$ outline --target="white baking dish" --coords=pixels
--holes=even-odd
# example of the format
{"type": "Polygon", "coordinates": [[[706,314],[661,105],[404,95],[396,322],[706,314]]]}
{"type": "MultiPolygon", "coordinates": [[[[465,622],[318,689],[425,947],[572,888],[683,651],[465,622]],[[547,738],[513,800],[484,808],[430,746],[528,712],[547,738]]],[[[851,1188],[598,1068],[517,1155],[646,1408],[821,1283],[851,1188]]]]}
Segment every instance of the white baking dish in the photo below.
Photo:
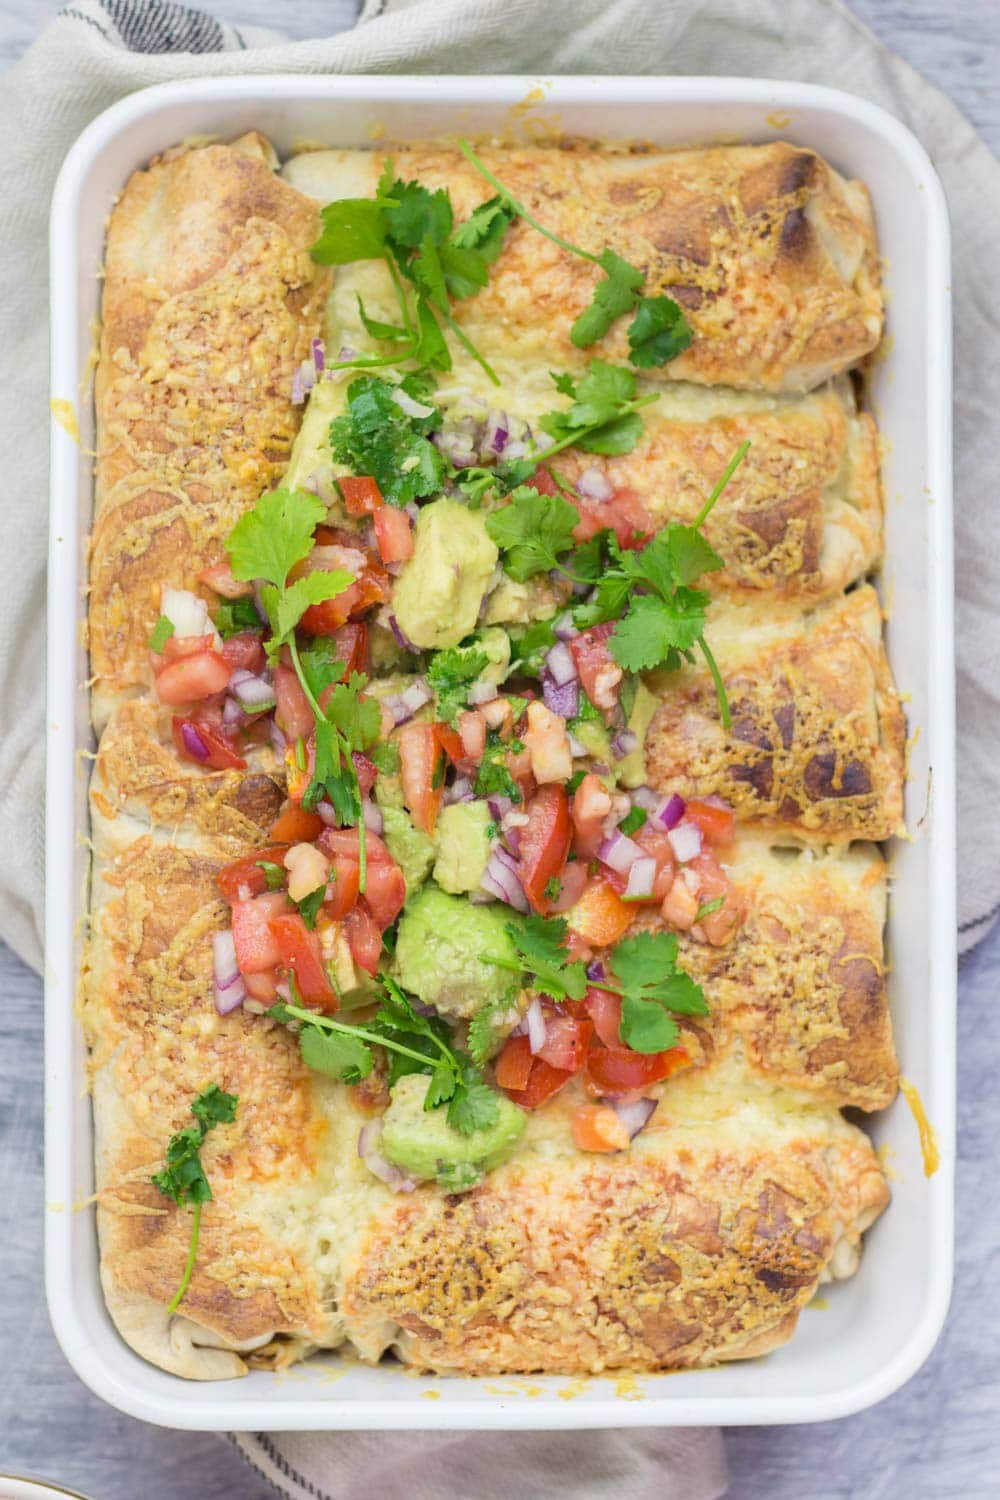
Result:
{"type": "Polygon", "coordinates": [[[941,1149],[941,1168],[925,1179],[914,1121],[902,1099],[871,1126],[892,1171],[894,1204],[869,1235],[859,1275],[826,1291],[824,1308],[806,1309],[793,1342],[763,1361],[638,1380],[416,1378],[391,1365],[371,1369],[327,1355],[282,1377],[260,1372],[223,1385],[194,1385],[150,1367],[121,1342],[102,1304],[92,1211],[73,1211],[92,1191],[91,1120],[74,994],[87,875],[85,764],[79,752],[91,745],[79,624],[84,605],[84,556],[91,504],[92,411],[81,402],[82,449],[53,425],[49,631],[47,1066],[47,1285],[52,1320],[67,1357],[88,1386],[121,1410],[163,1425],[207,1429],[553,1427],[789,1422],[831,1418],[863,1408],[896,1390],[924,1361],[944,1321],[951,1281],[954,1132],[955,906],[949,242],[946,209],[937,177],[918,142],[890,115],[845,93],[788,83],[731,79],[567,78],[543,85],[526,78],[266,77],[180,83],[139,92],[103,115],[81,136],[62,168],[52,211],[52,396],[76,401],[98,307],[104,226],[111,203],[131,171],[185,136],[263,130],[285,154],[301,139],[341,146],[524,126],[548,118],[572,135],[650,139],[663,145],[784,138],[816,148],[844,173],[863,177],[873,194],[888,287],[888,337],[870,387],[886,446],[888,648],[914,731],[906,815],[912,838],[894,849],[890,938],[892,1007],[903,1070],[919,1089],[941,1149]]]}

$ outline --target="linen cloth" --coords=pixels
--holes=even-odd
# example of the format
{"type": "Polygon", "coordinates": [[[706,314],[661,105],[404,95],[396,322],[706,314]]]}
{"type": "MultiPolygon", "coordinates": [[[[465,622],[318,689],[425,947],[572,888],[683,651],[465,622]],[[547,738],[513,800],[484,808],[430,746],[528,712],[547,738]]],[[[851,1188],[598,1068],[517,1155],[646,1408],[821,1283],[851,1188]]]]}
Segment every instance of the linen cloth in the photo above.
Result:
{"type": "MultiPolygon", "coordinates": [[[[45,232],[50,191],[67,148],[94,115],[136,88],[181,77],[274,72],[589,72],[750,75],[825,83],[847,88],[889,108],[922,139],[943,178],[955,230],[956,402],[956,526],[960,751],[960,944],[966,950],[986,932],[1000,909],[1000,826],[982,816],[998,800],[1000,695],[992,680],[1000,549],[990,524],[991,418],[1000,405],[1000,264],[994,251],[1000,222],[1000,166],[952,104],[879,43],[838,0],[458,0],[367,0],[354,30],[294,44],[263,28],[226,26],[199,12],[157,0],[79,0],[64,10],[5,81],[0,122],[7,148],[5,195],[0,212],[0,369],[7,401],[7,481],[0,504],[10,566],[0,596],[0,687],[6,718],[0,754],[0,933],[31,965],[42,966],[42,814],[44,705],[39,687],[44,651],[45,492],[47,416],[45,232]]],[[[258,1470],[286,1495],[422,1497],[539,1495],[557,1486],[578,1500],[630,1491],[640,1500],[716,1500],[727,1484],[719,1436],[710,1432],[642,1431],[576,1434],[271,1434],[236,1434],[233,1439],[258,1470]]],[[[323,26],[333,32],[355,20],[351,0],[322,6],[323,26]]]]}

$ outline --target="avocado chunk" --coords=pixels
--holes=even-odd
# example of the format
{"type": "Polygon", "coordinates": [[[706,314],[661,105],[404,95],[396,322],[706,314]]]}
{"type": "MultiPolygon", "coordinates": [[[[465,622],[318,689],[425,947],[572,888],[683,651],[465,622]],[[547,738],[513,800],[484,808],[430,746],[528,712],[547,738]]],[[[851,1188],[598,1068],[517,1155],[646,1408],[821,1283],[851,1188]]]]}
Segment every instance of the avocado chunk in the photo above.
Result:
{"type": "Polygon", "coordinates": [[[334,483],[334,467],[329,437],[330,420],[342,413],[344,405],[344,388],[338,383],[322,380],[315,384],[309,396],[299,431],[295,439],[283,483],[286,489],[312,489],[317,486],[326,501],[333,501],[332,512],[337,520],[347,520],[334,483]]]}
{"type": "Polygon", "coordinates": [[[645,741],[651,721],[659,705],[659,701],[643,682],[637,682],[634,702],[628,718],[628,729],[637,735],[638,747],[616,763],[615,770],[618,782],[625,787],[632,788],[642,785],[646,779],[645,754],[645,741]]]}
{"type": "Polygon", "coordinates": [[[479,800],[466,803],[455,803],[443,808],[439,815],[436,833],[437,856],[434,868],[434,879],[444,891],[455,894],[467,893],[479,888],[491,851],[491,843],[487,830],[491,821],[491,814],[486,801],[479,800]]]}
{"type": "Polygon", "coordinates": [[[456,645],[475,629],[482,601],[493,575],[499,555],[497,547],[487,533],[483,517],[450,498],[441,498],[422,507],[415,527],[413,556],[403,567],[394,587],[393,608],[401,632],[420,649],[438,649],[456,645]]]}
{"type": "Polygon", "coordinates": [[[408,898],[414,895],[428,875],[435,856],[434,842],[424,833],[416,828],[405,810],[392,806],[384,806],[382,810],[383,822],[383,838],[391,854],[402,869],[408,898]]]}
{"type": "Polygon", "coordinates": [[[504,905],[473,905],[466,899],[443,891],[433,884],[427,884],[406,906],[398,924],[395,963],[398,982],[425,1004],[434,1006],[444,1017],[467,1018],[481,1006],[502,999],[512,984],[513,971],[487,960],[487,954],[516,963],[517,953],[505,927],[513,914],[504,905]]]}
{"type": "Polygon", "coordinates": [[[392,1163],[408,1174],[426,1180],[436,1180],[449,1191],[461,1191],[475,1185],[485,1173],[495,1168],[512,1153],[525,1127],[526,1117],[523,1111],[503,1095],[498,1095],[498,1116],[491,1126],[463,1135],[448,1123],[446,1105],[425,1111],[424,1102],[430,1081],[425,1075],[409,1074],[399,1079],[392,1089],[391,1102],[383,1118],[380,1151],[392,1163]]]}

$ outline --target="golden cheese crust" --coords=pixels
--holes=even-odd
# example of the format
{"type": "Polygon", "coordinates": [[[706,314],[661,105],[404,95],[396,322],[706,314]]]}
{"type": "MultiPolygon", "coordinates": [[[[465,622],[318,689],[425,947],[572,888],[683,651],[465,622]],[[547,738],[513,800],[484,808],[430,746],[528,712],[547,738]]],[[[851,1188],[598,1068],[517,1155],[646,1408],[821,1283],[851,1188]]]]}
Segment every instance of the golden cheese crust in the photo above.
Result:
{"type": "MultiPolygon", "coordinates": [[[[807,390],[856,363],[875,347],[882,331],[882,307],[873,221],[865,186],[846,181],[813,152],[784,143],[686,151],[634,153],[535,147],[482,148],[482,161],[542,224],[596,256],[607,246],[643,271],[647,295],[668,294],[682,304],[696,336],[690,349],[652,374],[652,378],[790,391],[807,390]]],[[[487,289],[457,308],[457,319],[489,360],[501,348],[525,361],[579,367],[586,356],[569,342],[569,326],[590,301],[599,273],[593,265],[567,253],[521,221],[512,228],[487,289]]],[[[388,151],[322,151],[295,157],[285,169],[285,178],[320,200],[372,194],[388,151]]],[[[461,219],[494,191],[457,151],[430,146],[391,150],[397,176],[448,189],[461,219]]],[[[624,330],[619,324],[594,352],[621,362],[629,356],[624,330]]]]}
{"type": "MultiPolygon", "coordinates": [[[[91,791],[94,855],[91,931],[82,978],[83,1017],[92,1054],[102,1279],[109,1308],[126,1341],[157,1366],[191,1378],[224,1378],[348,1341],[365,1360],[392,1348],[413,1367],[480,1373],[670,1368],[762,1354],[785,1340],[820,1281],[854,1271],[862,1233],[888,1199],[871,1144],[837,1112],[841,1103],[878,1108],[896,1088],[882,967],[885,870],[874,851],[775,853],[765,835],[740,834],[729,868],[749,917],[727,949],[684,948],[710,994],[714,1018],[689,1040],[697,1066],[653,1089],[659,1109],[630,1152],[594,1160],[572,1145],[575,1083],[529,1119],[522,1149],[469,1195],[451,1198],[432,1185],[394,1196],[357,1157],[357,1132],[381,1100],[306,1071],[291,1034],[247,1008],[222,1019],[212,1000],[212,936],[227,925],[215,878],[220,866],[261,843],[285,792],[271,751],[255,751],[246,771],[211,772],[179,761],[170,741],[170,713],[151,699],[147,644],[163,582],[195,588],[197,571],[218,559],[232,521],[283,473],[298,424],[290,378],[318,328],[328,283],[306,254],[317,227],[316,203],[276,177],[268,143],[253,135],[231,145],[170,152],[129,182],[110,224],[98,401],[98,506],[92,546],[90,637],[100,742],[91,791]],[[179,1314],[166,1315],[187,1255],[190,1218],[151,1186],[171,1132],[190,1123],[190,1100],[212,1081],[240,1097],[235,1122],[212,1130],[203,1151],[214,1200],[205,1206],[195,1273],[179,1314]]],[[[615,484],[639,489],[659,519],[694,511],[697,494],[751,426],[755,456],[712,524],[728,565],[716,623],[747,775],[722,741],[699,673],[676,676],[648,736],[650,771],[680,789],[730,796],[740,816],[782,836],[871,837],[897,820],[902,726],[879,642],[878,608],[868,588],[805,615],[795,605],[834,595],[878,558],[880,513],[874,428],[839,381],[799,401],[696,391],[708,410],[674,387],[640,457],[611,461],[615,484]],[[780,736],[766,793],[762,737],[773,722],[780,736]],[[789,721],[798,771],[781,761],[789,721]],[[766,589],[777,620],[748,603],[766,589]],[[869,789],[857,791],[855,761],[868,769],[869,789]],[[811,793],[792,817],[788,796],[811,793]]],[[[812,386],[861,357],[878,336],[880,309],[867,197],[808,152],[784,146],[640,156],[528,151],[488,160],[555,229],[612,243],[685,301],[699,335],[693,351],[661,376],[792,390],[812,386]]],[[[476,341],[512,347],[516,360],[580,363],[561,330],[589,297],[593,274],[517,228],[493,286],[462,313],[476,341]]],[[[399,152],[397,170],[451,188],[460,214],[490,194],[451,152],[399,152]]],[[[342,158],[351,193],[376,159],[369,153],[324,153],[342,158]]]]}
{"type": "Polygon", "coordinates": [[[688,796],[720,795],[735,808],[740,819],[768,828],[773,834],[831,841],[888,838],[900,830],[905,762],[905,723],[881,638],[881,612],[874,589],[866,585],[806,615],[773,613],[767,624],[736,610],[710,618],[709,632],[726,686],[733,722],[728,734],[722,729],[712,679],[703,667],[686,668],[663,683],[664,700],[653,719],[645,742],[649,780],[654,787],[688,796]]]}
{"type": "Polygon", "coordinates": [[[159,585],[169,576],[177,587],[196,587],[197,572],[221,557],[223,539],[239,514],[281,475],[299,422],[290,398],[292,371],[308,353],[328,281],[307,255],[319,224],[313,205],[275,176],[271,147],[253,134],[231,145],[169,152],[130,179],[111,218],[108,234],[100,357],[95,390],[98,414],[95,523],[92,540],[90,635],[95,721],[102,725],[118,695],[151,680],[145,644],[158,613],[159,585]]]}
{"type": "Polygon", "coordinates": [[[701,1365],[766,1353],[791,1336],[800,1311],[836,1262],[853,1269],[860,1233],[884,1207],[889,1194],[866,1138],[835,1116],[801,1114],[775,1130],[760,1122],[766,1106],[748,1102],[707,1126],[686,1118],[682,1103],[671,1118],[663,1106],[679,1094],[667,1092],[657,1115],[626,1157],[596,1160],[531,1154],[501,1169],[471,1193],[451,1198],[422,1190],[375,1215],[346,1269],[341,1306],[361,1355],[374,1359],[388,1347],[417,1368],[465,1373],[642,1371],[701,1365]]]}

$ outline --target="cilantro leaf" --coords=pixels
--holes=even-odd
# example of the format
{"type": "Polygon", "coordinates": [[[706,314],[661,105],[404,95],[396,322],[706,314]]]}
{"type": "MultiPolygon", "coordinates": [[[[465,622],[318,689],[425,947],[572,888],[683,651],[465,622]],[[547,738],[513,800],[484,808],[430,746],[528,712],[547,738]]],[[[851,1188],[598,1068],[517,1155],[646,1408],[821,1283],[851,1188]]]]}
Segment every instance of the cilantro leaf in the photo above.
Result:
{"type": "Polygon", "coordinates": [[[157,620],[148,642],[149,649],[157,654],[162,653],[165,643],[175,634],[175,628],[172,621],[166,616],[161,614],[157,620]]]}
{"type": "Polygon", "coordinates": [[[490,660],[486,652],[476,647],[470,648],[452,647],[433,653],[426,671],[427,681],[435,693],[437,701],[437,717],[454,727],[459,713],[467,706],[468,688],[489,664],[490,660]]]}
{"type": "Polygon", "coordinates": [[[299,1036],[300,1055],[306,1066],[325,1075],[344,1082],[355,1083],[370,1075],[373,1067],[372,1047],[359,1037],[352,1036],[348,1030],[326,1031],[315,1025],[304,1024],[299,1036]]]}
{"type": "Polygon", "coordinates": [[[581,348],[588,347],[604,336],[618,317],[632,309],[636,304],[644,279],[643,273],[609,249],[605,249],[598,261],[606,276],[597,283],[591,303],[574,322],[570,335],[573,344],[581,348]]]}
{"type": "Polygon", "coordinates": [[[459,1085],[459,1081],[452,1067],[447,1062],[443,1061],[432,1070],[423,1108],[431,1109],[448,1102],[454,1098],[459,1085]]]}
{"type": "Polygon", "coordinates": [[[532,914],[519,922],[506,924],[506,929],[519,955],[521,968],[531,977],[531,987],[557,1000],[581,1000],[587,989],[586,969],[582,962],[570,962],[566,951],[567,923],[563,918],[547,918],[532,914]]]}
{"type": "Polygon", "coordinates": [[[547,571],[558,565],[558,555],[573,547],[573,531],[579,520],[579,514],[572,505],[560,496],[547,496],[526,485],[514,490],[507,505],[489,515],[486,520],[486,529],[492,539],[505,554],[504,567],[508,574],[520,583],[540,572],[547,571]]]}
{"type": "Polygon", "coordinates": [[[379,737],[381,723],[381,711],[378,703],[374,698],[361,696],[369,680],[362,674],[353,672],[346,682],[335,686],[326,704],[325,711],[328,721],[338,730],[354,751],[363,752],[379,737]]]}
{"type": "Polygon", "coordinates": [[[484,798],[495,795],[508,796],[514,803],[521,803],[521,791],[506,765],[506,756],[509,746],[503,742],[496,731],[490,730],[487,736],[487,744],[478,771],[474,789],[476,797],[484,798]]]}
{"type": "Polygon", "coordinates": [[[308,689],[316,699],[331,685],[340,681],[344,673],[345,665],[337,655],[337,645],[331,637],[315,637],[309,646],[300,648],[298,652],[299,659],[308,689]]]}
{"type": "Polygon", "coordinates": [[[481,1065],[494,1053],[498,1039],[497,1018],[510,1008],[511,1001],[508,999],[503,1002],[483,1005],[475,1013],[469,1022],[467,1042],[469,1053],[474,1063],[481,1065]]]}
{"type": "Polygon", "coordinates": [[[252,510],[240,517],[233,528],[226,543],[234,576],[241,581],[260,579],[279,587],[283,586],[290,570],[309,553],[313,544],[313,533],[317,524],[326,517],[326,507],[318,497],[304,491],[279,489],[262,495],[252,510]]]}
{"type": "Polygon", "coordinates": [[[283,867],[273,862],[265,860],[257,860],[256,865],[264,872],[267,891],[275,891],[284,889],[286,884],[287,872],[283,867]]]}
{"type": "Polygon", "coordinates": [[[477,1070],[467,1062],[462,1068],[461,1075],[447,1110],[447,1122],[461,1134],[467,1136],[488,1128],[496,1122],[499,1114],[499,1097],[496,1091],[483,1081],[477,1070]]]}
{"type": "Polygon", "coordinates": [[[450,242],[457,247],[477,250],[487,264],[492,264],[499,256],[506,231],[516,216],[510,205],[499,196],[495,196],[476,208],[469,219],[455,227],[450,242]]]}
{"type": "Polygon", "coordinates": [[[642,436],[643,426],[642,419],[637,411],[631,411],[608,421],[575,439],[575,445],[588,452],[603,455],[619,455],[631,452],[636,446],[642,436]]]}
{"type": "Polygon", "coordinates": [[[635,373],[624,367],[594,359],[579,382],[566,374],[551,374],[559,393],[573,397],[573,404],[566,410],[547,412],[540,418],[540,425],[555,441],[535,457],[536,464],[571,444],[587,451],[604,454],[618,454],[632,451],[641,436],[642,424],[639,409],[659,398],[653,394],[638,396],[635,373]]]}
{"type": "Polygon", "coordinates": [[[697,529],[673,523],[665,531],[674,580],[681,585],[689,585],[705,573],[719,570],[724,567],[724,560],[720,557],[697,529]]]}
{"type": "Polygon", "coordinates": [[[452,230],[453,212],[448,191],[442,188],[432,192],[416,181],[404,182],[396,178],[386,192],[380,183],[379,193],[383,200],[392,200],[392,206],[385,209],[388,233],[397,246],[416,249],[429,239],[433,244],[440,244],[452,230]]]}
{"type": "Polygon", "coordinates": [[[329,571],[313,571],[299,578],[279,591],[265,588],[263,595],[272,626],[272,636],[267,645],[268,656],[273,659],[290,636],[307,608],[338,596],[355,582],[354,576],[342,568],[329,571]]]}
{"type": "Polygon", "coordinates": [[[215,627],[224,639],[246,632],[259,632],[262,628],[262,622],[252,598],[244,597],[232,600],[223,599],[216,608],[214,618],[215,627]]]}
{"type": "MultiPolygon", "coordinates": [[[[441,422],[440,412],[432,406],[425,417],[406,414],[393,398],[394,385],[376,376],[361,376],[348,386],[348,411],[331,422],[330,435],[334,459],[357,473],[374,477],[386,502],[399,506],[441,490],[446,472],[446,460],[426,435],[441,422]]],[[[407,379],[400,387],[409,395],[407,379]]]]}
{"type": "Polygon", "coordinates": [[[632,598],[625,616],[616,626],[608,642],[611,653],[620,666],[630,671],[650,670],[663,663],[670,667],[677,665],[677,654],[689,652],[705,628],[705,610],[709,596],[693,590],[677,589],[669,602],[651,595],[639,595],[632,598]]]}
{"type": "Polygon", "coordinates": [[[179,1286],[167,1307],[168,1315],[177,1309],[188,1288],[195,1264],[200,1227],[201,1205],[214,1197],[200,1158],[201,1147],[209,1130],[216,1124],[233,1122],[238,1104],[238,1096],[227,1093],[213,1083],[193,1100],[190,1107],[198,1123],[175,1133],[168,1142],[165,1169],[149,1178],[155,1187],[179,1206],[189,1205],[193,1206],[192,1227],[188,1255],[179,1286]]]}
{"type": "Polygon", "coordinates": [[[368,315],[360,294],[356,294],[359,316],[363,326],[370,336],[381,341],[410,341],[413,335],[405,328],[378,320],[368,315]]]}
{"type": "Polygon", "coordinates": [[[317,915],[325,897],[326,885],[324,882],[295,903],[306,927],[310,930],[315,930],[316,926],[317,915]]]}
{"type": "Polygon", "coordinates": [[[707,1015],[708,1007],[702,988],[677,965],[678,945],[677,934],[662,932],[641,932],[620,942],[610,957],[610,969],[623,988],[621,1039],[635,1051],[648,1053],[667,1050],[677,1044],[679,1030],[671,1014],[707,1015]]]}
{"type": "Polygon", "coordinates": [[[521,675],[538,676],[542,669],[545,655],[557,639],[555,634],[553,620],[536,620],[519,635],[511,637],[511,667],[508,675],[521,675]]]}
{"type": "Polygon", "coordinates": [[[386,206],[377,199],[339,199],[325,206],[321,211],[322,229],[320,237],[310,248],[310,254],[317,263],[324,265],[342,265],[358,260],[373,259],[383,256],[389,223],[386,206]]]}
{"type": "Polygon", "coordinates": [[[641,298],[628,331],[631,361],[639,368],[661,366],[671,361],[690,346],[693,337],[691,329],[679,304],[673,299],[666,296],[641,298]]]}

